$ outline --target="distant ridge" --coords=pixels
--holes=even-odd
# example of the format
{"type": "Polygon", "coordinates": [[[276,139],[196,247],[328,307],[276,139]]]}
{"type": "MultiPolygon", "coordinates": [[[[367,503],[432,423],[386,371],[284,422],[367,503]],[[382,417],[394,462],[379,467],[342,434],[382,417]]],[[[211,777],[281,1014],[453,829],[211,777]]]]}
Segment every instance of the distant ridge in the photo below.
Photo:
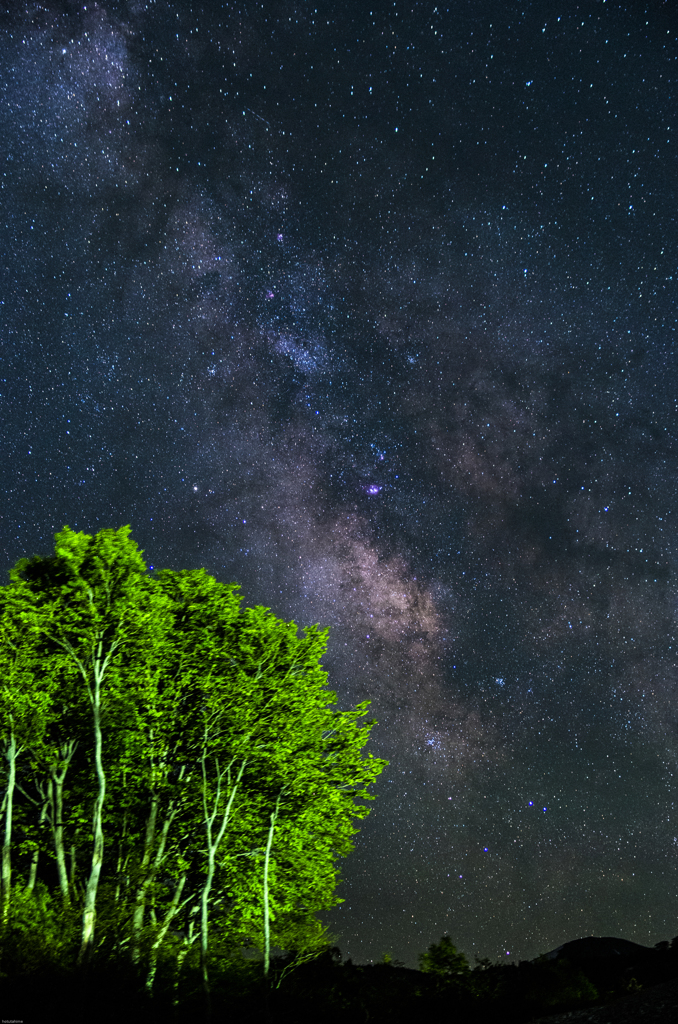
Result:
{"type": "Polygon", "coordinates": [[[572,963],[579,965],[585,962],[597,961],[636,962],[641,958],[656,954],[656,949],[638,944],[628,940],[610,937],[599,937],[589,936],[568,942],[536,959],[554,960],[567,959],[572,963]]]}

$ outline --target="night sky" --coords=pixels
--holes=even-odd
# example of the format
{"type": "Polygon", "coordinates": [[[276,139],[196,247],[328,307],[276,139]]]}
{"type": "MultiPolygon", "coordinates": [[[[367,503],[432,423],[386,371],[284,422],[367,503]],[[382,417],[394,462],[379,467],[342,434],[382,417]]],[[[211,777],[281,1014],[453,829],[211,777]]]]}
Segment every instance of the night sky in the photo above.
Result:
{"type": "Polygon", "coordinates": [[[331,627],[325,665],[342,709],[368,698],[377,721],[368,750],[389,760],[352,855],[342,862],[341,906],[324,915],[344,955],[363,963],[388,951],[409,965],[446,931],[466,954],[518,961],[586,934],[615,935],[650,945],[678,934],[678,690],[676,616],[678,370],[676,366],[678,18],[673,4],[491,0],[232,3],[109,2],[20,4],[0,7],[1,525],[3,571],[24,555],[49,552],[63,523],[90,533],[128,523],[150,566],[205,569],[285,619],[331,627]]]}

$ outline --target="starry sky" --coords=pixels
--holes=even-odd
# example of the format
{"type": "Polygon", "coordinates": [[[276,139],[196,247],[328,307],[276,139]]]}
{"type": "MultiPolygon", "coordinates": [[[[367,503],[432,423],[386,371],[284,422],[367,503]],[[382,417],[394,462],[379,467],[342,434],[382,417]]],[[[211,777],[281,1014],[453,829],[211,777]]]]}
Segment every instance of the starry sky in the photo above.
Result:
{"type": "Polygon", "coordinates": [[[342,865],[341,906],[324,916],[345,955],[364,963],[388,951],[409,965],[446,931],[466,954],[518,961],[586,934],[615,935],[650,945],[678,934],[676,523],[678,376],[676,365],[678,23],[670,2],[495,0],[206,3],[133,1],[10,3],[0,7],[1,545],[4,568],[26,554],[48,553],[62,524],[88,532],[129,523],[150,565],[207,570],[286,619],[331,627],[325,664],[342,708],[370,698],[377,722],[368,749],[389,760],[353,853],[342,865]]]}

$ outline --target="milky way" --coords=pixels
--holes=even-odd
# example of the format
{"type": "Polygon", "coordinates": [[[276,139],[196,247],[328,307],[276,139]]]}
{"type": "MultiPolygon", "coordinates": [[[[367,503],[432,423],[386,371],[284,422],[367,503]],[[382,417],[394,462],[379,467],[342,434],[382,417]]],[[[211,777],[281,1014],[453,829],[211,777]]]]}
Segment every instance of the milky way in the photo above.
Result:
{"type": "Polygon", "coordinates": [[[374,753],[389,760],[353,853],[342,865],[341,906],[325,917],[344,954],[362,962],[389,952],[409,964],[446,930],[470,956],[529,958],[583,934],[616,934],[648,945],[678,933],[676,786],[678,707],[675,625],[676,357],[675,99],[678,47],[670,4],[620,6],[591,0],[558,13],[552,3],[373,4],[311,5],[281,2],[230,6],[130,2],[44,3],[0,15],[2,183],[3,563],[48,548],[62,524],[88,531],[129,523],[150,564],[178,568],[202,566],[285,618],[331,626],[326,666],[342,707],[371,699],[374,753]]]}

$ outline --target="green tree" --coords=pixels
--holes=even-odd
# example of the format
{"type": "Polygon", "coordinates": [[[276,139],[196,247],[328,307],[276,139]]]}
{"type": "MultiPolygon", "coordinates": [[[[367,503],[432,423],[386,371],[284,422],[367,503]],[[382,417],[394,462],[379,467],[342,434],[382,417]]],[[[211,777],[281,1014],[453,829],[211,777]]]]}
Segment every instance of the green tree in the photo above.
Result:
{"type": "MultiPolygon", "coordinates": [[[[15,666],[12,686],[0,710],[4,741],[15,765],[22,745],[30,744],[21,775],[22,825],[33,883],[48,821],[64,907],[73,898],[83,909],[79,961],[91,956],[99,920],[104,931],[96,941],[148,967],[147,987],[152,987],[159,957],[174,956],[176,975],[197,941],[204,991],[209,994],[208,962],[211,924],[218,928],[220,943],[253,945],[262,951],[267,973],[272,943],[294,950],[298,959],[322,945],[327,936],[314,914],[336,904],[337,859],[350,853],[356,824],[369,810],[355,799],[374,799],[366,790],[388,763],[361,753],[374,722],[364,722],[368,701],[345,713],[334,710],[336,695],[326,689],[327,675],[319,664],[327,643],[327,632],[311,625],[299,635],[296,624],[280,621],[265,608],[242,608],[237,586],[220,584],[203,570],[148,574],[127,527],[90,536],[65,529],[57,535],[54,556],[19,561],[1,598],[13,608],[0,642],[2,665],[11,666],[14,649],[29,652],[15,666]],[[21,734],[14,732],[22,688],[33,695],[44,692],[43,708],[33,724],[21,718],[21,734]],[[89,866],[81,896],[75,891],[76,863],[83,863],[89,843],[89,866]],[[20,634],[31,641],[24,648],[16,642],[20,634]]],[[[9,761],[4,816],[7,847],[13,841],[6,808],[12,793],[9,761]]]]}
{"type": "Polygon", "coordinates": [[[368,702],[349,712],[334,712],[335,694],[325,689],[327,676],[318,663],[326,648],[327,632],[309,626],[300,637],[295,623],[282,622],[263,607],[240,610],[236,587],[219,584],[205,573],[162,573],[157,581],[174,602],[177,671],[172,676],[191,680],[183,692],[188,706],[180,720],[193,724],[182,732],[183,751],[199,749],[200,771],[191,772],[200,792],[200,801],[180,826],[192,836],[192,875],[198,898],[185,900],[185,933],[189,943],[198,935],[191,917],[200,912],[201,964],[205,989],[210,905],[222,904],[231,929],[263,948],[265,972],[269,966],[272,918],[280,918],[280,935],[301,917],[336,904],[336,858],[350,853],[355,820],[364,817],[368,808],[355,805],[355,797],[371,798],[366,789],[386,763],[360,753],[374,722],[359,726],[368,702]],[[195,843],[195,835],[203,836],[202,847],[195,843]]]}
{"type": "Polygon", "coordinates": [[[461,980],[468,980],[470,973],[470,968],[466,956],[454,946],[449,935],[443,935],[439,943],[434,943],[429,946],[427,951],[419,956],[420,971],[436,976],[440,981],[461,980]]]}
{"type": "MultiPolygon", "coordinates": [[[[90,705],[96,789],[92,811],[93,842],[89,872],[84,897],[80,962],[90,958],[94,941],[97,895],[104,857],[104,836],[103,823],[107,781],[104,751],[104,722],[107,712],[118,711],[140,666],[154,653],[153,649],[162,636],[162,619],[152,601],[152,588],[148,585],[143,558],[129,536],[130,528],[103,529],[94,537],[65,528],[55,536],[55,555],[21,560],[10,574],[13,601],[21,606],[20,619],[42,646],[42,655],[55,671],[64,667],[81,681],[90,705]]],[[[68,750],[54,771],[62,773],[68,758],[68,750]]]]}
{"type": "MultiPolygon", "coordinates": [[[[1,882],[3,924],[7,921],[11,890],[13,830],[15,793],[21,786],[17,776],[18,757],[29,752],[31,745],[40,743],[46,731],[53,699],[54,679],[43,672],[37,654],[33,632],[24,620],[22,603],[15,599],[15,594],[4,588],[0,595],[0,742],[6,766],[6,783],[2,803],[3,832],[1,882]]],[[[32,860],[30,881],[34,884],[34,876],[37,869],[38,850],[34,849],[32,860]]],[[[42,810],[44,815],[45,803],[43,799],[42,810]]]]}

